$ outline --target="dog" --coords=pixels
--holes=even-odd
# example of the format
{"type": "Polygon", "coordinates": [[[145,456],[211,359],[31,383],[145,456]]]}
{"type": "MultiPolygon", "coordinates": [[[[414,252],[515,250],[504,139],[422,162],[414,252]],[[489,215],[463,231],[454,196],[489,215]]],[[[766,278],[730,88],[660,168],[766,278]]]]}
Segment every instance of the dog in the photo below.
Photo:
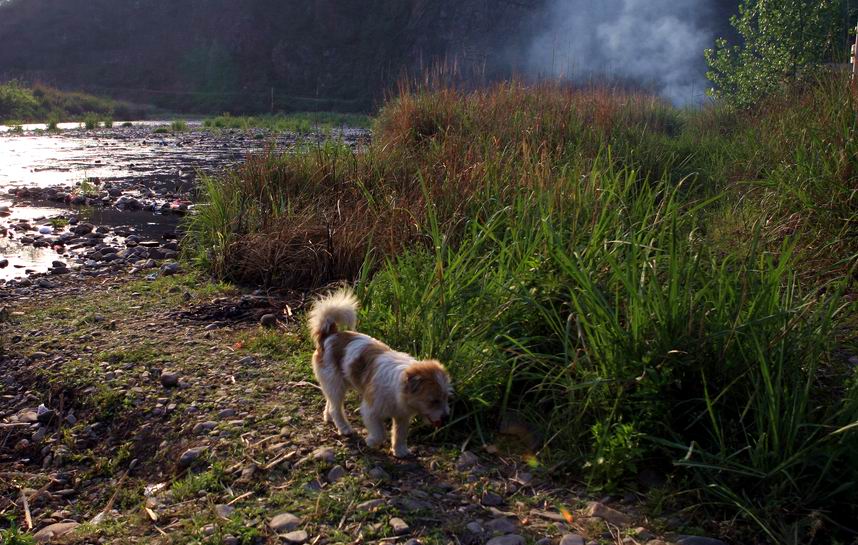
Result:
{"type": "Polygon", "coordinates": [[[411,455],[406,443],[410,421],[417,414],[438,429],[449,416],[449,398],[452,392],[449,374],[442,364],[435,360],[417,360],[408,354],[396,351],[372,337],[354,331],[357,321],[358,300],[350,289],[343,288],[315,301],[309,314],[308,324],[315,347],[312,361],[314,372],[326,399],[323,420],[334,424],[341,435],[350,435],[354,432],[344,413],[343,404],[348,389],[355,389],[361,396],[360,412],[368,433],[366,444],[372,448],[380,447],[386,440],[385,420],[392,419],[392,454],[399,458],[411,455]]]}

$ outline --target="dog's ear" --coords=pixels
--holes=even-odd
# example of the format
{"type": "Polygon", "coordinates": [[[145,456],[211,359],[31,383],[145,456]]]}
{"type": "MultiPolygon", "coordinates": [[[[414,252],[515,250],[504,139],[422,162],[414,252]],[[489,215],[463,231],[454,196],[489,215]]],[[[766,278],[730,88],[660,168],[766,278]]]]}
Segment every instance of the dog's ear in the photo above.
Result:
{"type": "Polygon", "coordinates": [[[409,377],[406,384],[407,391],[412,394],[416,394],[420,389],[422,385],[423,381],[423,377],[417,374],[414,374],[409,377]]]}

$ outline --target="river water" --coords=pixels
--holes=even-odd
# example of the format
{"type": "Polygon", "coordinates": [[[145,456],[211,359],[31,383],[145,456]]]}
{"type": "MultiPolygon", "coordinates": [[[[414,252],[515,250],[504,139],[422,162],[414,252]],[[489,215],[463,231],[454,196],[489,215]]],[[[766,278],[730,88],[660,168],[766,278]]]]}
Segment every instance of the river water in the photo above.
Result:
{"type": "MultiPolygon", "coordinates": [[[[72,258],[70,251],[52,242],[70,228],[62,226],[68,220],[103,226],[106,233],[105,243],[120,244],[129,233],[141,239],[158,239],[175,231],[181,216],[167,210],[169,203],[192,201],[196,178],[201,173],[215,173],[241,161],[249,154],[270,149],[287,150],[295,145],[298,136],[286,133],[274,134],[263,131],[206,130],[191,122],[189,132],[159,133],[154,130],[170,122],[142,121],[123,128],[117,122],[112,129],[83,130],[77,123],[61,124],[59,132],[45,132],[45,126],[27,125],[20,131],[0,125],[0,234],[0,266],[6,259],[9,263],[0,268],[0,282],[48,271],[53,261],[72,258]],[[84,192],[84,188],[102,197],[77,203],[73,197],[84,192]],[[37,239],[40,228],[49,244],[36,248],[28,241],[35,235],[37,239]],[[142,205],[122,210],[115,204],[130,199],[142,205]]],[[[344,129],[335,133],[345,142],[354,145],[368,136],[365,130],[344,129]]],[[[324,139],[318,136],[301,137],[302,141],[324,139]]]]}

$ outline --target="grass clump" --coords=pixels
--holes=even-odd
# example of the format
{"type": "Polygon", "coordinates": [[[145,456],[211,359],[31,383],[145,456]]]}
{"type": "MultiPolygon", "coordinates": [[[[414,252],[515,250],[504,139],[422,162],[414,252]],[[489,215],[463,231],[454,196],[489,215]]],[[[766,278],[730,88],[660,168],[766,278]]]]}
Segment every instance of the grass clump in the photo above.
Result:
{"type": "Polygon", "coordinates": [[[222,178],[204,180],[201,211],[189,218],[188,241],[197,264],[233,281],[315,288],[338,279],[357,279],[364,306],[361,328],[399,349],[447,362],[459,396],[454,421],[462,429],[489,430],[510,415],[524,420],[543,441],[535,463],[573,467],[595,489],[614,491],[646,468],[671,476],[706,512],[706,519],[738,520],[737,542],[752,534],[772,542],[840,536],[857,515],[858,378],[839,356],[855,314],[847,295],[858,250],[854,239],[855,106],[844,82],[824,79],[813,86],[789,91],[750,111],[679,111],[652,97],[607,91],[507,84],[467,93],[450,89],[404,92],[379,113],[371,145],[359,154],[330,142],[288,155],[261,154],[222,178]]]}
{"type": "Polygon", "coordinates": [[[207,128],[220,129],[236,129],[240,130],[263,129],[275,132],[292,132],[300,134],[308,134],[313,132],[326,131],[337,128],[370,128],[372,119],[367,115],[330,112],[302,112],[298,113],[261,116],[233,116],[226,114],[204,120],[203,126],[207,128]]]}
{"type": "Polygon", "coordinates": [[[177,119],[172,121],[170,126],[170,130],[175,133],[184,132],[188,131],[188,125],[186,121],[177,119]]]}
{"type": "Polygon", "coordinates": [[[108,119],[115,117],[145,119],[150,113],[150,107],[137,105],[82,93],[61,90],[41,84],[27,85],[15,80],[0,84],[0,123],[8,123],[10,119],[22,122],[48,122],[61,119],[72,121],[78,120],[84,121],[90,113],[108,119]]]}
{"type": "Polygon", "coordinates": [[[174,482],[171,487],[173,499],[178,502],[192,498],[202,493],[214,492],[219,492],[225,489],[225,469],[215,462],[207,471],[199,473],[192,473],[180,480],[174,482]]]}
{"type": "Polygon", "coordinates": [[[9,519],[9,526],[6,528],[0,529],[0,543],[7,545],[36,545],[36,540],[32,535],[22,531],[13,519],[9,519]]]}

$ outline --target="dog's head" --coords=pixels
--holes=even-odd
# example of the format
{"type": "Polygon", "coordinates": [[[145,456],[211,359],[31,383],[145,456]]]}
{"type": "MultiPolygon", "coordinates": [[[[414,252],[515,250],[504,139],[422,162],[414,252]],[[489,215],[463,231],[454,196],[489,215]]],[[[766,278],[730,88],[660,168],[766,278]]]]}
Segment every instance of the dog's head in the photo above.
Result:
{"type": "Polygon", "coordinates": [[[403,379],[403,400],[410,409],[419,414],[430,424],[437,428],[441,426],[449,416],[449,398],[451,394],[451,384],[449,375],[443,365],[435,360],[425,360],[413,364],[405,371],[403,379]]]}

